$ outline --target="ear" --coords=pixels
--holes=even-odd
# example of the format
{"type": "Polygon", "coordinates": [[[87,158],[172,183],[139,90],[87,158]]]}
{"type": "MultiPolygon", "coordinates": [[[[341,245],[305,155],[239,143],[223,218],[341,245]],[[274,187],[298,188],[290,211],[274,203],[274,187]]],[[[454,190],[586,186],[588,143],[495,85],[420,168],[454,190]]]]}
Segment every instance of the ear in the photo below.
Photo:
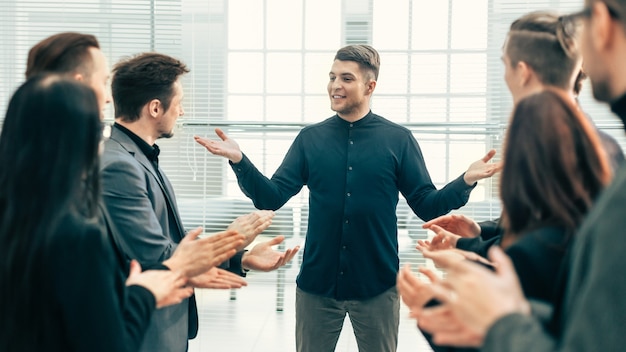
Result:
{"type": "Polygon", "coordinates": [[[148,112],[151,117],[156,118],[159,114],[162,108],[161,102],[157,99],[152,99],[147,105],[148,112]]]}
{"type": "Polygon", "coordinates": [[[592,6],[592,14],[589,19],[589,26],[588,30],[593,41],[593,46],[596,51],[601,52],[603,51],[612,44],[613,36],[615,35],[614,30],[622,30],[619,22],[613,21],[606,5],[600,1],[596,1],[592,6]],[[618,29],[614,27],[618,25],[618,29]]]}
{"type": "Polygon", "coordinates": [[[516,70],[515,70],[517,74],[518,82],[521,86],[527,86],[530,82],[535,76],[535,73],[530,66],[526,63],[522,61],[519,61],[516,66],[516,70]]]}
{"type": "Polygon", "coordinates": [[[374,79],[368,81],[366,88],[367,86],[367,94],[371,95],[373,92],[375,88],[377,83],[374,79]]]}
{"type": "Polygon", "coordinates": [[[75,73],[73,76],[74,79],[78,81],[83,82],[85,81],[85,77],[80,73],[75,73]]]}

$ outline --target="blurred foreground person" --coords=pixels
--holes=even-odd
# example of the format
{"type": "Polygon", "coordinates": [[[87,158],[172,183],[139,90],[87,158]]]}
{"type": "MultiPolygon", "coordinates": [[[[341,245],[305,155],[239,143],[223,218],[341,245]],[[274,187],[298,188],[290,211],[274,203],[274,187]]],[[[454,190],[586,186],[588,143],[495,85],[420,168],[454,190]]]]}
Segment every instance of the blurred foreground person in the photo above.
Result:
{"type": "Polygon", "coordinates": [[[54,76],[35,76],[21,86],[10,100],[0,139],[0,216],[0,351],[137,351],[155,309],[177,303],[192,294],[192,288],[185,287],[186,281],[179,273],[172,271],[141,271],[139,264],[133,261],[126,281],[118,274],[119,256],[98,222],[98,204],[100,193],[98,170],[102,126],[96,97],[92,89],[77,81],[54,76]]]}

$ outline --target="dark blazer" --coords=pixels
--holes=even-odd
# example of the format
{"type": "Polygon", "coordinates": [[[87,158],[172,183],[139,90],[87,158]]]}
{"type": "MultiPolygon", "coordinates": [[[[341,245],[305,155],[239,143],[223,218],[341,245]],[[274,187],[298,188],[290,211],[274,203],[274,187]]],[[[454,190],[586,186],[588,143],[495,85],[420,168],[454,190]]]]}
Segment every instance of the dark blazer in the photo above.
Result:
{"type": "MultiPolygon", "coordinates": [[[[566,260],[567,250],[570,244],[571,238],[562,227],[552,226],[547,226],[525,233],[505,250],[511,259],[520,280],[521,286],[527,298],[544,302],[552,306],[557,302],[561,271],[566,260]]],[[[462,352],[477,351],[477,349],[467,348],[458,348],[433,345],[431,335],[422,331],[425,337],[435,352],[462,352]]],[[[488,247],[494,239],[481,242],[488,247]]],[[[429,305],[433,305],[432,301],[429,305]]]]}
{"type": "MultiPolygon", "coordinates": [[[[106,141],[101,163],[103,194],[104,203],[112,221],[117,229],[119,245],[128,258],[135,258],[141,262],[161,262],[170,257],[185,234],[177,207],[173,188],[163,171],[158,169],[163,179],[162,183],[153,166],[136,144],[129,136],[114,126],[111,131],[111,137],[106,141]]],[[[160,309],[154,314],[142,346],[141,351],[185,351],[187,347],[187,340],[196,336],[198,326],[197,307],[193,296],[179,304],[160,309]]]]}
{"type": "Polygon", "coordinates": [[[50,287],[51,291],[42,294],[54,322],[47,331],[46,351],[138,351],[156,305],[154,296],[146,289],[140,286],[125,287],[125,276],[120,274],[120,268],[110,241],[96,222],[90,223],[83,219],[68,214],[53,235],[50,246],[44,249],[42,255],[48,254],[55,260],[46,260],[45,273],[41,276],[46,278],[45,287],[50,287]]]}

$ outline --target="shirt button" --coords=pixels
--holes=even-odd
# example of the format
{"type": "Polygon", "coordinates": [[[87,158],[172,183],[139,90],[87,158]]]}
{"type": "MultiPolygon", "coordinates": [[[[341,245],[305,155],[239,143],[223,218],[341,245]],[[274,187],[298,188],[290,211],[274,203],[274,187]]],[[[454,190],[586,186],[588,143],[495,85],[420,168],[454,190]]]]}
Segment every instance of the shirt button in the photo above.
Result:
{"type": "Polygon", "coordinates": [[[343,247],[342,245],[342,249],[344,249],[344,250],[348,247],[344,245],[343,247]]]}
{"type": "Polygon", "coordinates": [[[350,127],[353,127],[353,124],[351,122],[350,127]]]}
{"type": "Polygon", "coordinates": [[[342,271],[338,274],[343,275],[345,273],[342,271]]]}
{"type": "Polygon", "coordinates": [[[351,140],[350,139],[349,144],[353,145],[353,141],[351,140]]]}
{"type": "Polygon", "coordinates": [[[345,221],[346,224],[350,222],[349,221],[347,218],[345,221]]]}
{"type": "Polygon", "coordinates": [[[351,195],[351,193],[348,192],[347,195],[349,198],[351,195]]]}
{"type": "Polygon", "coordinates": [[[351,172],[352,168],[351,165],[350,167],[349,165],[348,170],[350,170],[351,172]]]}

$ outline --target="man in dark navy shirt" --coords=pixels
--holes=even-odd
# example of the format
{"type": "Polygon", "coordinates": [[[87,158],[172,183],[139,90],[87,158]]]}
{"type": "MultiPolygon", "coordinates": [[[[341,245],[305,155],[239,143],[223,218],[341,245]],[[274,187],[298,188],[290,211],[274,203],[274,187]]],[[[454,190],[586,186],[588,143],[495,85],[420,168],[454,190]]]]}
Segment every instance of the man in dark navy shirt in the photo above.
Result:
{"type": "Polygon", "coordinates": [[[237,143],[220,130],[216,130],[221,142],[196,137],[197,141],[211,152],[229,158],[242,190],[259,209],[279,209],[306,184],[310,192],[310,211],[303,262],[297,279],[296,306],[296,343],[298,351],[334,351],[347,312],[350,317],[360,351],[382,352],[396,350],[399,319],[399,300],[394,281],[399,267],[396,208],[400,192],[417,215],[426,221],[465,205],[477,180],[494,175],[500,166],[487,163],[496,152],[492,150],[484,158],[473,163],[466,173],[439,190],[433,185],[417,142],[409,130],[370,111],[370,100],[376,86],[380,60],[377,51],[366,45],[350,45],[337,51],[329,76],[328,91],[332,109],[336,115],[302,130],[294,141],[282,163],[270,180],[264,176],[241,151],[237,143]]]}

